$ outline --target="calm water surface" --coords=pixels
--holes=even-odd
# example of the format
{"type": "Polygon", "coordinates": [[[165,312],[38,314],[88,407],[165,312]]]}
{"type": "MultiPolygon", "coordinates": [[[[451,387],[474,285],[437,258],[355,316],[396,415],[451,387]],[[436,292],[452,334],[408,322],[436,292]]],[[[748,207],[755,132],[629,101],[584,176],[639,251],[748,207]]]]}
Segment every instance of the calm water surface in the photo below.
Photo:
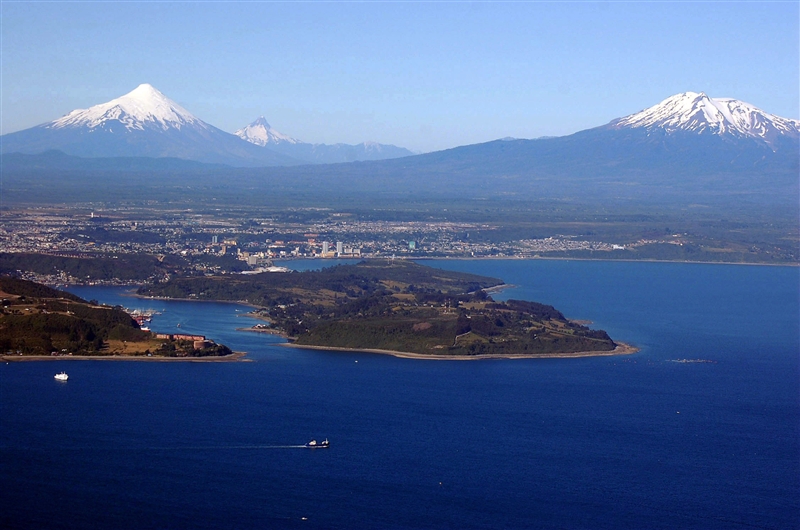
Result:
{"type": "Polygon", "coordinates": [[[119,288],[75,288],[72,292],[107,303],[161,311],[153,320],[153,330],[201,333],[248,354],[249,363],[39,362],[0,364],[0,526],[7,528],[662,528],[800,528],[800,308],[800,269],[788,268],[679,264],[548,261],[440,261],[427,264],[499,277],[514,285],[496,297],[530,299],[556,306],[569,317],[590,320],[616,338],[642,347],[641,353],[628,357],[467,362],[410,360],[369,354],[284,349],[279,338],[235,330],[255,324],[237,304],[175,302],[130,298],[119,288]],[[313,451],[292,446],[328,436],[332,448],[313,451]],[[682,364],[670,360],[699,358],[715,363],[682,364]],[[60,384],[52,376],[65,369],[71,378],[60,384]]]}

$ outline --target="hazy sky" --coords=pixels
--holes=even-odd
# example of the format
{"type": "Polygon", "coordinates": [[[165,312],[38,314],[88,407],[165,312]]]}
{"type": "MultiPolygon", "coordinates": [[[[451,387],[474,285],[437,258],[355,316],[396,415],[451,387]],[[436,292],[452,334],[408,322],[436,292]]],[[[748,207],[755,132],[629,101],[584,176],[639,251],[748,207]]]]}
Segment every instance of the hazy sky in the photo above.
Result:
{"type": "Polygon", "coordinates": [[[523,138],[569,134],[642,109],[682,91],[703,91],[712,97],[735,97],[787,118],[800,118],[800,11],[798,2],[348,2],[1,2],[2,100],[0,132],[8,133],[53,120],[76,108],[85,108],[120,96],[147,82],[203,120],[231,133],[263,114],[276,130],[307,142],[323,143],[377,141],[427,151],[511,136],[523,138]]]}

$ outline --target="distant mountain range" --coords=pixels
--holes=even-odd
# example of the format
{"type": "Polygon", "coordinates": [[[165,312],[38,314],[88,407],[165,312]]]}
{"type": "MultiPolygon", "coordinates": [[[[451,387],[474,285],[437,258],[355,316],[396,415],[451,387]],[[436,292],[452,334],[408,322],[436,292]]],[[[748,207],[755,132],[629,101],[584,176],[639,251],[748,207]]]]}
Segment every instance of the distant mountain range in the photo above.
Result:
{"type": "Polygon", "coordinates": [[[797,205],[800,182],[800,122],[771,115],[751,105],[732,99],[713,99],[702,93],[687,92],[673,96],[652,107],[600,126],[567,136],[532,140],[506,139],[398,159],[334,166],[315,166],[301,172],[292,168],[256,170],[275,185],[302,181],[307,189],[329,187],[331,191],[401,196],[412,194],[445,197],[492,197],[526,199],[557,198],[587,200],[640,200],[688,203],[722,197],[761,203],[778,202],[797,205]]]}
{"type": "Polygon", "coordinates": [[[238,130],[234,134],[244,140],[304,162],[323,164],[372,160],[380,160],[410,156],[414,153],[405,148],[373,142],[366,142],[355,145],[339,143],[331,145],[323,144],[311,144],[292,138],[273,129],[263,116],[247,126],[238,130]]]}
{"type": "Polygon", "coordinates": [[[407,149],[373,143],[354,145],[338,144],[331,146],[321,144],[313,145],[294,140],[273,130],[263,117],[235,134],[227,133],[201,120],[148,84],[143,84],[124,96],[86,109],[79,109],[51,122],[0,137],[0,152],[34,154],[58,149],[68,155],[83,157],[127,157],[178,158],[200,162],[241,166],[278,166],[370,160],[412,155],[407,149]]]}
{"type": "MultiPolygon", "coordinates": [[[[305,143],[273,130],[263,117],[231,135],[205,124],[146,84],[127,96],[84,111],[75,111],[54,122],[0,137],[3,153],[38,153],[54,148],[76,156],[129,157],[90,162],[49,153],[37,156],[5,155],[3,160],[5,175],[25,174],[27,179],[40,172],[85,166],[87,170],[110,171],[117,165],[128,171],[152,170],[160,163],[181,174],[201,169],[179,159],[253,167],[226,173],[226,187],[246,182],[249,189],[267,189],[271,192],[356,194],[389,197],[425,196],[450,197],[578,198],[588,200],[679,200],[683,203],[706,196],[728,196],[761,203],[780,202],[797,204],[800,184],[800,121],[775,116],[739,100],[710,98],[703,93],[683,92],[647,109],[571,135],[530,140],[504,139],[419,155],[371,161],[372,152],[382,152],[384,158],[403,155],[404,149],[370,144],[324,146],[305,143]],[[362,160],[358,163],[293,167],[299,163],[362,160]],[[155,162],[135,157],[173,157],[155,162]]],[[[215,175],[215,168],[206,165],[203,175],[215,175]]]]}
{"type": "Polygon", "coordinates": [[[432,169],[445,163],[450,169],[499,176],[528,175],[542,177],[639,175],[643,178],[661,173],[684,174],[720,174],[756,172],[762,170],[797,170],[800,139],[800,121],[774,116],[746,103],[731,99],[711,99],[703,93],[688,92],[673,96],[654,106],[598,127],[578,132],[568,136],[525,140],[504,140],[454,148],[409,159],[406,164],[419,164],[432,169]]]}

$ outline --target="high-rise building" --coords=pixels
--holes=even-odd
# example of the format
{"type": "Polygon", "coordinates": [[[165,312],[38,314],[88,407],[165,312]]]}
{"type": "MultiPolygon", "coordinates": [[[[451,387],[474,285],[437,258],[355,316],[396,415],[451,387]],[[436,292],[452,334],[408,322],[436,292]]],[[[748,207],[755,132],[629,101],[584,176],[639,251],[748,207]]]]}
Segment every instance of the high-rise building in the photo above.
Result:
{"type": "Polygon", "coordinates": [[[324,255],[328,253],[329,251],[329,244],[327,241],[322,243],[322,254],[324,255]]]}
{"type": "Polygon", "coordinates": [[[212,242],[213,244],[217,244],[218,242],[218,237],[217,235],[213,235],[212,238],[212,242]]]}
{"type": "Polygon", "coordinates": [[[342,255],[343,253],[343,241],[342,243],[341,241],[336,243],[336,251],[338,255],[342,255]]]}

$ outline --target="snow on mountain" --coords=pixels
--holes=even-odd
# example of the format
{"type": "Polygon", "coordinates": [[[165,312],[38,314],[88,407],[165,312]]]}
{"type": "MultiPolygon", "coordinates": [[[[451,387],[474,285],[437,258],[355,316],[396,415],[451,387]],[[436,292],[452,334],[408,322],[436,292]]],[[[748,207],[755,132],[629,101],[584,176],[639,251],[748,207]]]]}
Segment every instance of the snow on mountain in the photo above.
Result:
{"type": "Polygon", "coordinates": [[[337,163],[372,160],[379,160],[409,156],[415,154],[405,148],[373,142],[366,142],[354,145],[339,143],[330,145],[324,144],[313,144],[301,141],[279,132],[272,128],[262,115],[249,125],[238,130],[234,134],[244,140],[258,146],[271,149],[277,152],[308,163],[316,164],[337,163]]]}
{"type": "Polygon", "coordinates": [[[739,100],[728,98],[709,98],[705,93],[685,92],[668,98],[658,104],[634,114],[614,120],[608,124],[608,128],[616,129],[631,128],[644,128],[649,131],[660,130],[670,133],[681,131],[695,132],[700,134],[709,133],[725,136],[756,139],[771,146],[781,137],[800,138],[800,121],[784,118],[767,113],[752,105],[739,100]]]}
{"type": "Polygon", "coordinates": [[[299,164],[297,159],[248,143],[201,120],[148,84],[143,84],[123,96],[87,109],[78,109],[56,120],[27,129],[3,135],[0,144],[0,152],[34,154],[57,150],[71,156],[95,158],[112,157],[134,157],[175,158],[236,166],[270,166],[299,164]]]}
{"type": "Polygon", "coordinates": [[[384,150],[385,146],[382,144],[372,141],[369,141],[356,145],[366,153],[374,153],[379,156],[384,150]]]}
{"type": "Polygon", "coordinates": [[[165,130],[172,128],[180,130],[182,126],[191,125],[202,128],[208,128],[207,124],[173,101],[149,84],[141,84],[137,88],[125,95],[105,103],[93,106],[87,109],[77,109],[45,126],[49,128],[58,129],[73,127],[84,127],[92,129],[102,126],[110,121],[117,121],[121,123],[129,130],[142,130],[155,127],[165,130]]]}
{"type": "Polygon", "coordinates": [[[304,143],[293,138],[283,134],[272,128],[263,116],[261,116],[249,125],[234,132],[235,135],[251,143],[261,146],[266,146],[269,144],[287,143],[292,144],[304,143]]]}

